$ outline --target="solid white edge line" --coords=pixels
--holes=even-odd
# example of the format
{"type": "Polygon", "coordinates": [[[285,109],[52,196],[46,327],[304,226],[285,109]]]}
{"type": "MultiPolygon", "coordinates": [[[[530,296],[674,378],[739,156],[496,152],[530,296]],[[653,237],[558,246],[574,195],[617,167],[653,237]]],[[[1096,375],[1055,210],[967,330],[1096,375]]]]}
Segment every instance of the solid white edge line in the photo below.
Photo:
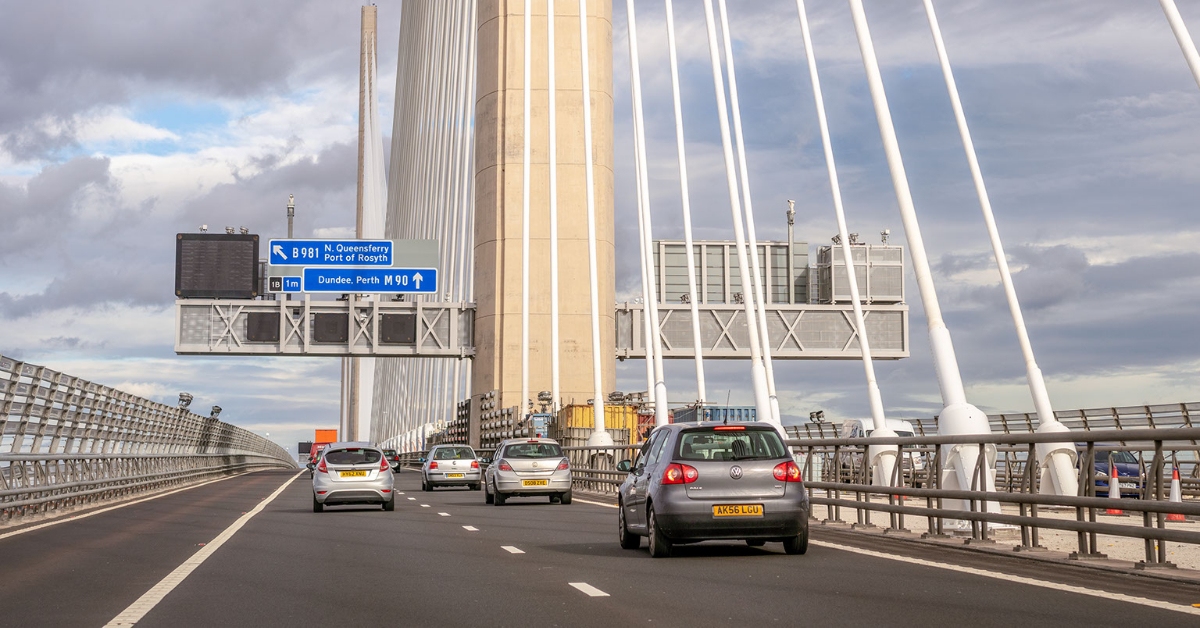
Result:
{"type": "Polygon", "coordinates": [[[505,550],[512,554],[524,554],[525,552],[514,546],[500,546],[505,550]]]}
{"type": "Polygon", "coordinates": [[[587,583],[579,582],[573,582],[569,585],[575,588],[591,597],[608,597],[609,594],[587,583]]]}
{"type": "Polygon", "coordinates": [[[809,541],[812,545],[901,562],[948,570],[1049,589],[1074,593],[1105,599],[1124,602],[1200,616],[1200,608],[1196,608],[1113,592],[1094,590],[1081,587],[969,567],[891,554],[821,541],[809,541]]]}
{"type": "Polygon", "coordinates": [[[0,534],[0,540],[35,530],[63,523],[75,521],[95,515],[159,498],[241,476],[257,472],[256,470],[248,472],[219,478],[134,500],[125,502],[72,516],[66,515],[51,521],[0,534]]]}
{"type": "Polygon", "coordinates": [[[108,623],[104,628],[133,626],[139,621],[187,577],[193,571],[218,549],[253,517],[260,512],[305,471],[300,471],[286,481],[270,495],[261,501],[251,510],[242,515],[232,524],[149,590],[108,623]]]}
{"type": "Polygon", "coordinates": [[[612,504],[601,502],[593,501],[582,499],[576,497],[571,501],[575,502],[606,507],[611,508],[617,508],[617,504],[612,504]]]}

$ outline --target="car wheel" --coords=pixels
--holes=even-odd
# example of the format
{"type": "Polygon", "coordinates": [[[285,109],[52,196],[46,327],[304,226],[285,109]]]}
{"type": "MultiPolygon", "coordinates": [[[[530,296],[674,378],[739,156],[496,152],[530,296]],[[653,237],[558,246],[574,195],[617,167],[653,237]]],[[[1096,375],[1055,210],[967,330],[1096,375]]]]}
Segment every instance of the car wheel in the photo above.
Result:
{"type": "Polygon", "coordinates": [[[469,489],[473,491],[479,491],[481,487],[480,483],[474,483],[469,486],[469,489]]]}
{"type": "Polygon", "coordinates": [[[323,504],[317,500],[315,493],[313,499],[313,513],[319,513],[323,511],[323,504]]]}
{"type": "Polygon", "coordinates": [[[655,511],[652,505],[648,513],[648,546],[651,557],[660,558],[669,556],[672,548],[671,543],[662,532],[657,524],[655,511]]]}
{"type": "Polygon", "coordinates": [[[383,510],[391,512],[395,510],[395,498],[393,498],[383,503],[383,510]]]}
{"type": "Polygon", "coordinates": [[[568,490],[560,495],[559,500],[561,504],[568,505],[572,503],[572,491],[568,490]]]}
{"type": "Polygon", "coordinates": [[[494,505],[499,506],[504,505],[506,501],[507,496],[496,491],[494,495],[494,505]]]}
{"type": "Polygon", "coordinates": [[[638,549],[640,546],[640,537],[628,532],[623,503],[618,502],[618,538],[620,545],[623,549],[638,549]]]}
{"type": "Polygon", "coordinates": [[[808,547],[808,526],[806,520],[801,529],[800,534],[784,541],[784,548],[786,553],[790,555],[797,555],[806,554],[808,547]]]}
{"type": "Polygon", "coordinates": [[[560,499],[558,495],[550,495],[549,498],[549,502],[552,504],[559,503],[560,499]]]}
{"type": "Polygon", "coordinates": [[[484,490],[485,504],[494,504],[494,497],[490,490],[489,490],[485,486],[484,490]]]}
{"type": "Polygon", "coordinates": [[[747,546],[752,547],[761,547],[765,545],[765,541],[752,539],[747,539],[745,542],[747,546]]]}

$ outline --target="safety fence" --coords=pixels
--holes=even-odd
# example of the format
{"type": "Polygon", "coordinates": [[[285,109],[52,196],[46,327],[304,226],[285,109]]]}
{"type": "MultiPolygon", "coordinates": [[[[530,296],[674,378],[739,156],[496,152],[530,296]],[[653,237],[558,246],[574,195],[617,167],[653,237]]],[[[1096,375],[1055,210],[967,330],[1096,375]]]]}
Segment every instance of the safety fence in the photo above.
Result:
{"type": "Polygon", "coordinates": [[[250,431],[217,420],[39,366],[0,356],[0,525],[26,520],[31,517],[167,488],[185,486],[218,477],[267,468],[295,468],[294,460],[282,447],[250,431]]]}

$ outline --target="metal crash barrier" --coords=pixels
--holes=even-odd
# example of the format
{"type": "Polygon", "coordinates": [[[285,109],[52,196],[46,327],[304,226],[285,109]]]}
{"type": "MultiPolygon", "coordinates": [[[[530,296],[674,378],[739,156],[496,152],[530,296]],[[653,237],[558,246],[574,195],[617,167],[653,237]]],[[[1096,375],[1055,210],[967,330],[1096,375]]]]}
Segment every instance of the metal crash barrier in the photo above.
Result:
{"type": "Polygon", "coordinates": [[[39,366],[0,356],[0,525],[24,521],[32,517],[174,487],[182,487],[218,477],[268,468],[295,468],[295,461],[282,447],[250,431],[217,420],[39,366]]]}

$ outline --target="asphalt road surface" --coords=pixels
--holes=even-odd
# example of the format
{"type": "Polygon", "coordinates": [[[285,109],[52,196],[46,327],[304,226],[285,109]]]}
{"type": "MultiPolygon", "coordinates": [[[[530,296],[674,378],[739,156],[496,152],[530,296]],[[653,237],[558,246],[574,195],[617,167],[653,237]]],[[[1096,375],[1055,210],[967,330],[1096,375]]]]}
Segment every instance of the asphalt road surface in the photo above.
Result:
{"type": "Polygon", "coordinates": [[[1200,588],[1128,576],[1049,568],[1033,563],[813,529],[813,544],[805,556],[786,556],[778,542],[757,549],[735,542],[678,546],[670,559],[651,559],[645,550],[622,550],[616,542],[616,510],[603,504],[552,505],[545,499],[517,498],[500,507],[485,505],[482,492],[452,489],[421,493],[416,472],[398,474],[396,512],[346,506],[311,512],[311,483],[304,472],[247,521],[247,514],[294,476],[295,472],[261,472],[225,480],[36,529],[0,528],[0,626],[106,626],[140,599],[144,613],[135,625],[151,627],[265,626],[755,626],[833,625],[908,626],[1200,626],[1200,588]],[[210,543],[216,549],[171,589],[159,583],[210,543]],[[221,543],[217,536],[241,518],[244,524],[221,543]]]}

